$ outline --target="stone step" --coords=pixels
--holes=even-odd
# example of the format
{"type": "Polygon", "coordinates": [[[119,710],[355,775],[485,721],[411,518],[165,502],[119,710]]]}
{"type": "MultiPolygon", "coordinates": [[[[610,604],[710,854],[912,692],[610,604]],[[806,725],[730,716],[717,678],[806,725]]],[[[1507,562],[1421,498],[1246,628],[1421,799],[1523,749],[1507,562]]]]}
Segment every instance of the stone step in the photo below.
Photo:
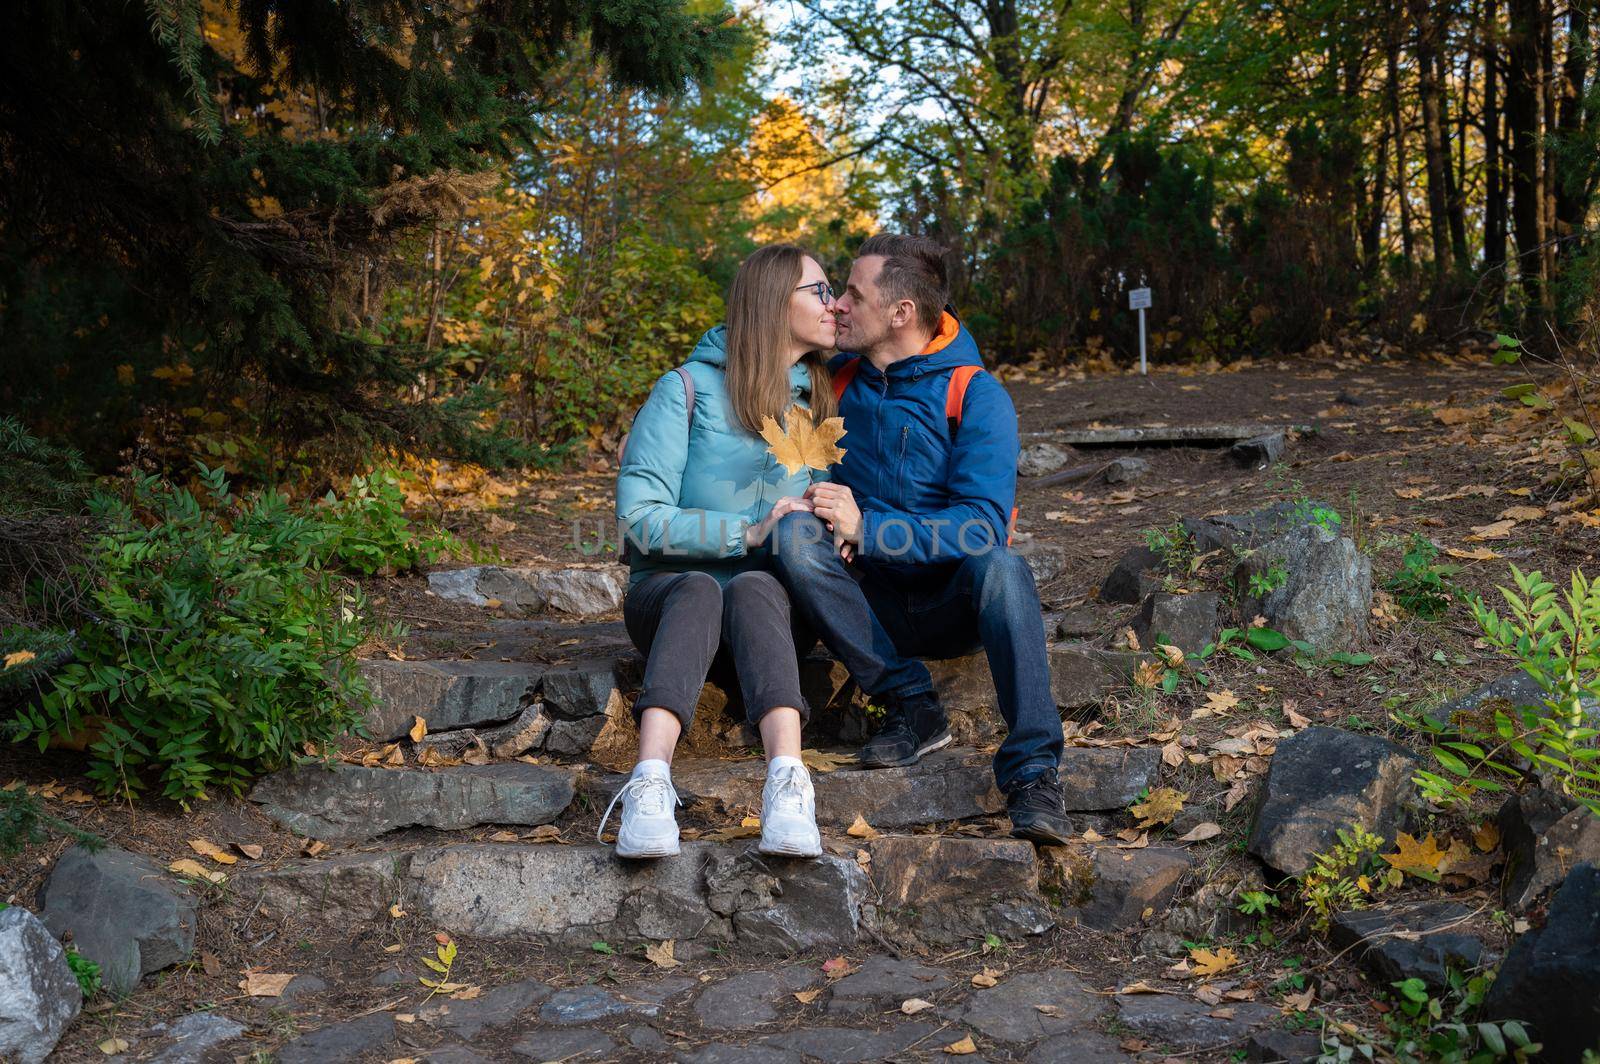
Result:
{"type": "Polygon", "coordinates": [[[495,605],[513,614],[534,614],[548,611],[579,617],[590,617],[613,613],[620,609],[627,580],[627,570],[620,566],[557,569],[487,565],[435,571],[428,574],[429,590],[440,598],[481,606],[495,605]]]}
{"type": "Polygon", "coordinates": [[[423,827],[451,830],[490,824],[535,826],[553,822],[572,804],[578,772],[570,768],[511,762],[485,765],[461,765],[437,770],[380,768],[340,763],[298,766],[266,777],[249,794],[277,824],[296,834],[328,841],[365,840],[400,828],[423,827]]]}
{"type": "Polygon", "coordinates": [[[1033,845],[1016,839],[887,835],[868,840],[834,839],[821,859],[776,858],[758,854],[754,840],[733,843],[685,842],[678,857],[646,862],[620,861],[607,844],[470,844],[344,854],[324,859],[297,859],[241,872],[234,882],[273,918],[336,928],[345,933],[370,921],[386,922],[394,904],[454,933],[487,938],[523,937],[546,943],[584,946],[601,939],[615,946],[675,938],[683,957],[700,948],[731,944],[762,953],[844,948],[885,933],[903,940],[945,945],[991,932],[1013,938],[1046,931],[1055,921],[1040,891],[1033,845]]]}

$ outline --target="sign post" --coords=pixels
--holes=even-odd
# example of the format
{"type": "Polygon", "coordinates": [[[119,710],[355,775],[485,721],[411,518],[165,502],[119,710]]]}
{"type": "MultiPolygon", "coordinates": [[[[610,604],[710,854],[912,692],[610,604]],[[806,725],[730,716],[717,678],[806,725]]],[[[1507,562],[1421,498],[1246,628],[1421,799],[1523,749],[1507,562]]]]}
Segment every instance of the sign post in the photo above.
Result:
{"type": "Polygon", "coordinates": [[[1147,375],[1146,334],[1145,309],[1151,307],[1151,290],[1147,287],[1130,289],[1128,294],[1129,308],[1138,311],[1139,325],[1140,375],[1147,375]]]}

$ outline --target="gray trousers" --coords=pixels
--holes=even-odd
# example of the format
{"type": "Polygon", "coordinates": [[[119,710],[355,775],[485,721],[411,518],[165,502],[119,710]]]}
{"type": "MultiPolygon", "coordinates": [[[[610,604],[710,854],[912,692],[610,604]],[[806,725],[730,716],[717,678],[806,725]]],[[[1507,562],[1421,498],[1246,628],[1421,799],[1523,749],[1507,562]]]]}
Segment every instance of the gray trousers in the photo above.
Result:
{"type": "Polygon", "coordinates": [[[734,576],[725,587],[705,572],[655,573],[628,590],[624,604],[624,623],[634,645],[647,659],[643,689],[633,707],[636,719],[644,708],[657,707],[674,712],[687,732],[708,674],[725,687],[735,676],[749,722],[756,725],[771,708],[790,707],[799,710],[804,725],[810,714],[800,690],[797,634],[808,650],[814,639],[796,631],[788,594],[772,573],[751,570],[734,576]]]}

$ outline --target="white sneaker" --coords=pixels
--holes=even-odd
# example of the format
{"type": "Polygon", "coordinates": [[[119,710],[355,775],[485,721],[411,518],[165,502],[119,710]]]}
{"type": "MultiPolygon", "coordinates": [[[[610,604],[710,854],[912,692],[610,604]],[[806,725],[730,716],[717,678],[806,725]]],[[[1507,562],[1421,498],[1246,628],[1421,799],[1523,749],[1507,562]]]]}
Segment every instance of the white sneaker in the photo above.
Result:
{"type": "Polygon", "coordinates": [[[655,858],[675,856],[680,853],[679,831],[673,808],[680,803],[668,773],[647,769],[630,778],[616,794],[603,815],[597,834],[598,841],[612,810],[619,800],[624,803],[616,844],[616,855],[623,858],[655,858]]]}
{"type": "Polygon", "coordinates": [[[808,772],[802,764],[788,764],[769,769],[763,795],[761,820],[762,828],[759,851],[767,854],[812,857],[821,856],[821,840],[816,822],[814,789],[808,772]]]}

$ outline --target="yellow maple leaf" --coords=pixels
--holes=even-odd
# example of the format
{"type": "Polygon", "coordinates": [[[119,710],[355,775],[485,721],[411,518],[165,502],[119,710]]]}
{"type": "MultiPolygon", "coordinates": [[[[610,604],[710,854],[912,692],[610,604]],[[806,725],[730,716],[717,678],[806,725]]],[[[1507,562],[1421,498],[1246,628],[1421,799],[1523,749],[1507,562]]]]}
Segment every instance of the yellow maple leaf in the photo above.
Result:
{"type": "Polygon", "coordinates": [[[841,417],[826,418],[819,426],[813,422],[809,411],[797,405],[791,408],[786,418],[787,432],[769,416],[763,418],[762,436],[769,444],[768,450],[791,476],[805,468],[824,470],[841,460],[846,452],[836,444],[846,434],[841,417]]]}
{"type": "Polygon", "coordinates": [[[1437,841],[1432,833],[1419,840],[1401,831],[1395,838],[1397,853],[1381,855],[1383,860],[1399,871],[1430,881],[1437,881],[1439,866],[1447,853],[1438,847],[1437,841]]]}
{"type": "Polygon", "coordinates": [[[1214,951],[1207,949],[1196,947],[1190,949],[1189,954],[1194,966],[1195,975],[1207,978],[1220,974],[1236,966],[1239,962],[1238,956],[1231,948],[1221,947],[1214,951]]]}
{"type": "Polygon", "coordinates": [[[1130,806],[1130,812],[1139,819],[1139,827],[1148,828],[1171,822],[1182,809],[1188,795],[1169,787],[1162,787],[1151,791],[1144,802],[1136,803],[1130,806]]]}
{"type": "Polygon", "coordinates": [[[36,659],[36,653],[30,650],[18,650],[5,655],[3,668],[8,669],[28,663],[36,659]]]}

